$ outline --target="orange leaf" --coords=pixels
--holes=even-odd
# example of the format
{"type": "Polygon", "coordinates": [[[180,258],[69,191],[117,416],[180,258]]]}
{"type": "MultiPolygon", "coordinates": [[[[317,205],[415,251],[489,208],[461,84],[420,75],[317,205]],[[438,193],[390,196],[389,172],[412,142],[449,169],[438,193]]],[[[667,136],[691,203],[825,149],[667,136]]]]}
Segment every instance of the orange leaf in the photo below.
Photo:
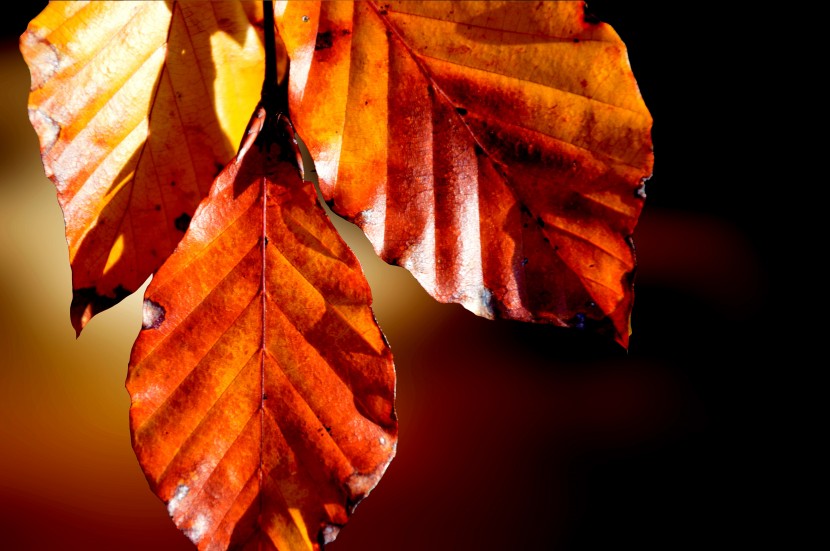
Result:
{"type": "Polygon", "coordinates": [[[260,94],[264,57],[261,39],[250,22],[262,17],[239,3],[125,2],[53,2],[33,21],[21,39],[21,49],[33,75],[28,114],[39,136],[45,170],[56,186],[65,221],[73,279],[72,323],[78,333],[94,314],[132,293],[156,270],[181,239],[194,211],[216,175],[230,159],[260,94]]]}
{"type": "Polygon", "coordinates": [[[371,313],[371,293],[357,261],[328,220],[311,185],[300,181],[288,137],[269,121],[260,135],[265,110],[260,107],[252,121],[252,132],[236,157],[218,176],[210,195],[198,209],[183,241],[153,279],[145,295],[143,328],[133,350],[127,384],[132,399],[131,420],[134,448],[153,490],[166,502],[172,519],[200,549],[223,549],[260,541],[267,549],[318,549],[320,543],[332,541],[354,506],[375,486],[394,454],[398,434],[394,410],[394,371],[391,353],[371,313]]]}
{"type": "Polygon", "coordinates": [[[651,120],[631,73],[624,44],[608,25],[585,21],[583,2],[291,2],[278,7],[278,26],[290,58],[290,116],[314,158],[323,194],[335,211],[361,226],[383,259],[407,267],[430,294],[443,302],[457,302],[480,315],[582,327],[593,322],[606,326],[620,343],[627,346],[635,260],[630,239],[642,206],[643,183],[652,173],[651,120]]]}

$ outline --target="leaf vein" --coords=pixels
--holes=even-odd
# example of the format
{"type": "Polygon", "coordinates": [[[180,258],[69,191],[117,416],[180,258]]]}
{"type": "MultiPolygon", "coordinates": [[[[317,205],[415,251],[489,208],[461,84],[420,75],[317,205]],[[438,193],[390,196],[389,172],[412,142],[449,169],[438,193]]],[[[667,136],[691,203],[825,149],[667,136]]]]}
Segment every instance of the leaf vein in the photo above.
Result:
{"type": "MultiPolygon", "coordinates": [[[[195,436],[205,425],[210,415],[224,397],[237,382],[245,371],[251,359],[260,351],[257,349],[243,362],[241,362],[242,366],[225,389],[221,392],[202,416],[199,422],[189,433],[173,454],[158,479],[159,481],[163,481],[166,477],[169,470],[181,454],[188,447],[188,443],[192,441],[195,436]]],[[[255,408],[243,429],[239,432],[213,468],[213,473],[225,456],[250,422],[260,408],[255,408]]],[[[156,410],[155,414],[160,410],[156,410]]]]}
{"type": "MultiPolygon", "coordinates": [[[[241,261],[235,264],[229,270],[206,296],[202,298],[196,306],[189,312],[185,318],[159,340],[145,355],[140,362],[136,364],[135,368],[139,369],[146,361],[150,360],[160,346],[166,342],[175,333],[175,329],[187,323],[190,318],[197,313],[199,309],[208,299],[214,295],[221,284],[234,274],[236,268],[241,261]]],[[[161,289],[173,283],[179,283],[176,279],[171,279],[169,283],[163,287],[157,289],[150,299],[158,295],[161,289]]],[[[243,255],[242,260],[246,259],[256,246],[256,244],[243,255]]],[[[250,304],[250,302],[241,309],[240,315],[250,304]]],[[[236,319],[235,318],[228,327],[232,326],[236,319]]],[[[255,300],[256,294],[251,299],[251,301],[255,300]]],[[[188,266],[192,264],[188,262],[188,266]]]]}

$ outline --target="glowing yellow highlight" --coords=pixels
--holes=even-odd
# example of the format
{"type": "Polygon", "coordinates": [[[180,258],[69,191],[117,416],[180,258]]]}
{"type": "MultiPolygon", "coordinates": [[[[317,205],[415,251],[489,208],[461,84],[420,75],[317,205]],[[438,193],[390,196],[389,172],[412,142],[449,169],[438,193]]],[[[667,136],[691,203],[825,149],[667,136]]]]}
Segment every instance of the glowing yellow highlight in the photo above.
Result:
{"type": "Polygon", "coordinates": [[[109,189],[105,197],[105,201],[109,202],[111,198],[115,196],[122,188],[133,181],[135,174],[135,169],[126,175],[123,179],[109,189]]]}
{"type": "Polygon", "coordinates": [[[216,73],[213,83],[214,100],[216,105],[216,112],[221,128],[234,148],[240,141],[260,94],[264,69],[264,52],[261,42],[242,9],[234,3],[217,3],[214,8],[221,10],[221,22],[219,31],[210,35],[211,50],[216,73]],[[237,42],[240,36],[244,36],[243,42],[237,42]]]}
{"type": "Polygon", "coordinates": [[[103,272],[105,274],[119,261],[123,254],[125,248],[124,241],[124,235],[120,234],[117,238],[110,252],[105,266],[103,272]]]}
{"type": "Polygon", "coordinates": [[[299,532],[303,537],[309,551],[313,549],[311,542],[307,535],[308,531],[301,514],[300,509],[291,507],[288,510],[289,514],[299,530],[299,532]]]}

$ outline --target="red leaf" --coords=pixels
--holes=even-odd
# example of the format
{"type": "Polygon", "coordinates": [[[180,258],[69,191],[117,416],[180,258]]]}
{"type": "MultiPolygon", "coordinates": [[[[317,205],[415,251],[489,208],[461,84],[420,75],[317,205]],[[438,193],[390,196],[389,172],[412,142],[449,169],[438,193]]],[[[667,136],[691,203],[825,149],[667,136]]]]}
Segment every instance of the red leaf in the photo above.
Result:
{"type": "Polygon", "coordinates": [[[145,296],[144,327],[133,349],[127,385],[132,398],[131,420],[134,448],[153,490],[166,502],[173,520],[200,549],[222,549],[260,542],[267,549],[311,549],[333,539],[353,508],[377,483],[394,454],[397,436],[394,408],[394,372],[391,354],[370,310],[371,294],[358,263],[318,205],[313,187],[299,179],[290,139],[260,107],[252,121],[252,130],[236,157],[218,177],[209,196],[197,211],[186,236],[152,281],[145,296]]]}

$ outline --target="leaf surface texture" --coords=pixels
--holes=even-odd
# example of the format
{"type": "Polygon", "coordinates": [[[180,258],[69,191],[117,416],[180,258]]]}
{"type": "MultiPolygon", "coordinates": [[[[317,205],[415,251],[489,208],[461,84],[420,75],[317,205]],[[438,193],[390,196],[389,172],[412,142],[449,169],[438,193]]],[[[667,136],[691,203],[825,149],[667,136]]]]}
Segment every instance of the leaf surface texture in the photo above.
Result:
{"type": "Polygon", "coordinates": [[[443,302],[457,302],[480,315],[581,327],[595,323],[627,346],[635,259],[630,238],[643,204],[643,181],[652,174],[651,117],[638,91],[623,44],[610,26],[585,20],[583,2],[290,2],[277,6],[278,26],[290,58],[290,107],[292,119],[315,160],[323,194],[337,212],[360,225],[383,259],[407,267],[430,294],[443,302]]]}
{"type": "Polygon", "coordinates": [[[73,279],[72,322],[78,333],[94,314],[115,304],[143,284],[178,244],[200,200],[206,195],[215,176],[233,156],[261,88],[264,56],[261,38],[252,24],[262,15],[238,2],[124,2],[52,2],[29,26],[21,39],[21,49],[32,74],[29,115],[39,137],[44,165],[57,190],[65,221],[73,279]]]}
{"type": "Polygon", "coordinates": [[[175,522],[200,549],[316,549],[334,538],[355,505],[375,486],[394,454],[397,438],[392,355],[370,311],[371,294],[358,262],[320,208],[313,186],[300,180],[291,139],[269,125],[257,133],[265,118],[261,109],[239,154],[218,177],[210,194],[197,211],[182,242],[153,279],[145,295],[144,324],[132,354],[127,384],[132,400],[130,419],[134,448],[153,490],[165,501],[175,522]]]}

